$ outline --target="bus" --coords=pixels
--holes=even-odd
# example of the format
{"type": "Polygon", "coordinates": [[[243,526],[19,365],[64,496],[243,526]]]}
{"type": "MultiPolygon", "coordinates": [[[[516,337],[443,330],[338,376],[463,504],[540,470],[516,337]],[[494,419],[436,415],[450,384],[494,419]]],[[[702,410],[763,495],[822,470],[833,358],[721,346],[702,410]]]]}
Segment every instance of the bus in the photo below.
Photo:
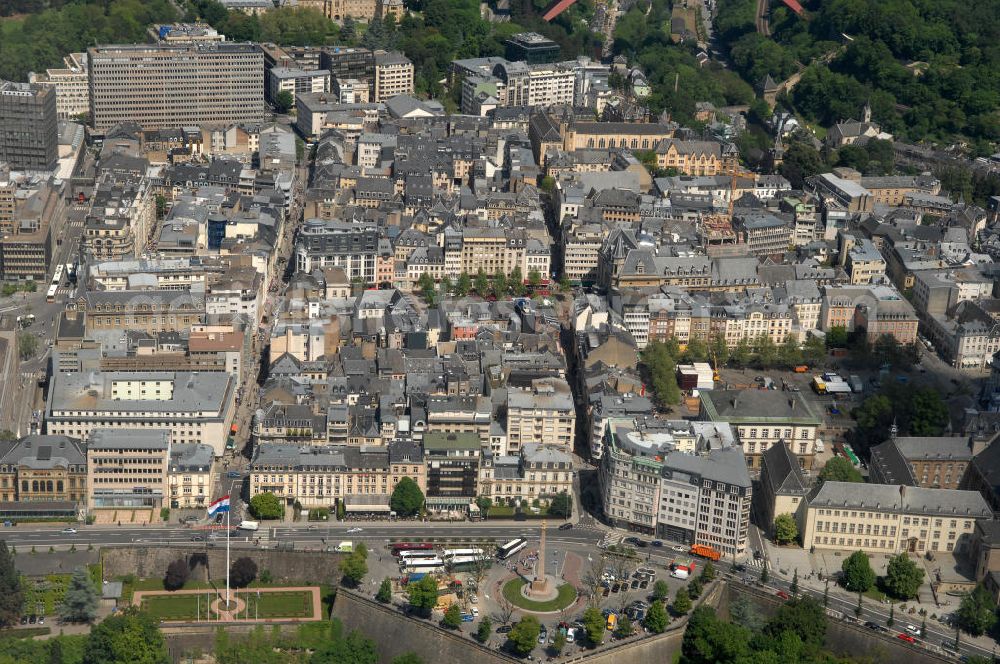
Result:
{"type": "Polygon", "coordinates": [[[449,549],[443,550],[442,555],[443,558],[447,558],[465,556],[483,556],[483,550],[478,548],[470,548],[468,549],[449,549]]]}
{"type": "Polygon", "coordinates": [[[56,267],[51,284],[58,285],[61,281],[63,274],[65,268],[63,264],[58,264],[56,267]]]}
{"type": "Polygon", "coordinates": [[[428,559],[418,559],[401,562],[401,570],[405,573],[432,573],[444,571],[444,561],[439,558],[430,558],[428,559]]]}
{"type": "Polygon", "coordinates": [[[505,544],[498,549],[497,554],[498,559],[505,560],[525,548],[527,541],[525,538],[517,538],[505,544]]]}
{"type": "Polygon", "coordinates": [[[57,290],[57,285],[53,284],[48,289],[46,297],[46,301],[50,303],[55,302],[57,290]]]}
{"type": "Polygon", "coordinates": [[[399,557],[401,561],[405,561],[421,559],[437,558],[439,554],[432,550],[430,551],[401,551],[399,557]]]}
{"type": "Polygon", "coordinates": [[[430,551],[434,549],[434,545],[432,543],[424,542],[403,542],[399,543],[395,543],[391,545],[392,556],[399,557],[401,552],[406,551],[430,551]]]}
{"type": "Polygon", "coordinates": [[[484,569],[490,567],[492,563],[490,559],[480,555],[472,555],[468,556],[456,556],[447,561],[452,572],[461,572],[476,571],[479,569],[484,569]]]}

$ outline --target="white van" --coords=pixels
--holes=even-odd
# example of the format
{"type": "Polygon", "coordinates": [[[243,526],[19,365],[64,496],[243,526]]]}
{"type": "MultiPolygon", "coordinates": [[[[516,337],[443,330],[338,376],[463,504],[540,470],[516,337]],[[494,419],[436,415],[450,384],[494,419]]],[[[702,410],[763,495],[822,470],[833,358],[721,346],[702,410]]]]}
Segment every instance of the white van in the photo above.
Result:
{"type": "Polygon", "coordinates": [[[238,527],[239,529],[251,531],[257,531],[259,528],[259,523],[255,521],[241,521],[238,527]]]}

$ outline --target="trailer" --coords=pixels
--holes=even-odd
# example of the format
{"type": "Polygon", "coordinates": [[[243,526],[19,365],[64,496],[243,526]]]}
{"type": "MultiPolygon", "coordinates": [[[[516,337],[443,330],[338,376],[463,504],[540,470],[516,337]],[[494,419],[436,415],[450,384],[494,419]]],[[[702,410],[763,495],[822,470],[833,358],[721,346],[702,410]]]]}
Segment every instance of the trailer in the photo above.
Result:
{"type": "Polygon", "coordinates": [[[863,382],[858,375],[850,375],[848,382],[851,388],[854,393],[862,393],[864,388],[863,382]]]}

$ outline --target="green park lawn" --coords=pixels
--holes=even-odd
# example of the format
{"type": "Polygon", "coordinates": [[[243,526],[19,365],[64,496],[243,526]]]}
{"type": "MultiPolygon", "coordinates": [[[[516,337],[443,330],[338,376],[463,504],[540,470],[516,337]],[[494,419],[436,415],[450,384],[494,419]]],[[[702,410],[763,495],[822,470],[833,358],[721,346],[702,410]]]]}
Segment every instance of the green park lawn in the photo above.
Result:
{"type": "Polygon", "coordinates": [[[274,592],[261,593],[259,597],[256,593],[252,591],[241,591],[237,597],[246,603],[246,609],[238,615],[239,618],[260,619],[283,618],[301,618],[312,617],[312,594],[304,591],[274,592]]]}
{"type": "Polygon", "coordinates": [[[575,601],[577,594],[572,585],[565,583],[558,587],[558,596],[551,600],[542,602],[529,600],[521,595],[521,588],[528,582],[521,578],[516,578],[505,584],[503,588],[504,597],[514,605],[525,610],[541,612],[551,612],[558,611],[570,605],[575,601]]]}

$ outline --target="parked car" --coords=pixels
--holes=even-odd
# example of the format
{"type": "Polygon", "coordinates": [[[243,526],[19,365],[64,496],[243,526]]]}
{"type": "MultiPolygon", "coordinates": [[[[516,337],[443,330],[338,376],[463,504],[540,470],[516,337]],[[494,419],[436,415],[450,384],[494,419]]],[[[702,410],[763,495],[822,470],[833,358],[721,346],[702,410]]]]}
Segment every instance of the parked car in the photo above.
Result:
{"type": "Polygon", "coordinates": [[[473,622],[474,620],[474,616],[470,614],[462,614],[461,618],[463,623],[464,622],[473,622]]]}
{"type": "Polygon", "coordinates": [[[476,594],[472,593],[474,594],[470,594],[469,599],[470,603],[475,604],[478,602],[478,598],[476,594]]]}
{"type": "Polygon", "coordinates": [[[547,628],[543,625],[540,630],[538,640],[538,644],[546,644],[548,637],[548,633],[547,628]]]}
{"type": "Polygon", "coordinates": [[[909,634],[903,633],[899,633],[896,637],[909,643],[915,643],[915,638],[909,634]]]}
{"type": "Polygon", "coordinates": [[[512,631],[512,626],[508,625],[501,625],[496,629],[496,633],[501,634],[506,634],[512,631]]]}
{"type": "Polygon", "coordinates": [[[473,617],[478,617],[480,612],[479,611],[478,607],[474,606],[471,609],[471,613],[473,617]]]}
{"type": "Polygon", "coordinates": [[[237,471],[232,470],[227,472],[227,478],[233,479],[237,479],[243,476],[242,475],[239,471],[237,471]]]}

